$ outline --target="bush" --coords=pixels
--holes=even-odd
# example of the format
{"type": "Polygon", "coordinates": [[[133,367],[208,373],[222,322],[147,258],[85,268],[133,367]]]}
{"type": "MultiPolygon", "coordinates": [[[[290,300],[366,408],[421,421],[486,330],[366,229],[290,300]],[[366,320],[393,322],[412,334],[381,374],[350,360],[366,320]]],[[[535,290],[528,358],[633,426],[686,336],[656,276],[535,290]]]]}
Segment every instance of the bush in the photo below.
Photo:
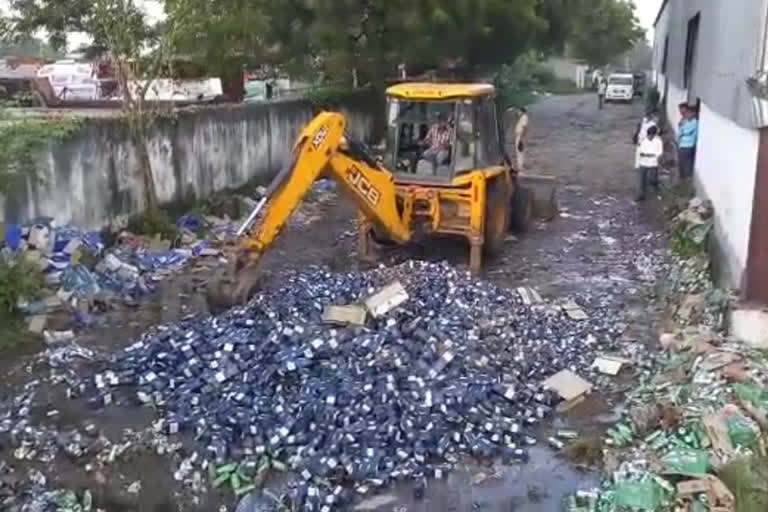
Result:
{"type": "Polygon", "coordinates": [[[168,213],[162,210],[152,210],[135,216],[130,219],[127,224],[126,229],[133,234],[153,237],[159,233],[163,239],[173,241],[178,237],[178,229],[175,223],[171,219],[168,213]]]}
{"type": "Polygon", "coordinates": [[[541,61],[537,55],[529,52],[518,57],[513,63],[502,66],[494,81],[497,91],[497,102],[500,109],[505,110],[510,107],[520,107],[534,102],[536,98],[534,91],[540,91],[558,94],[571,94],[579,91],[571,81],[557,79],[553,70],[541,61]]]}
{"type": "Polygon", "coordinates": [[[44,282],[41,270],[37,263],[25,259],[21,256],[11,255],[1,255],[0,260],[0,312],[4,316],[18,313],[17,303],[21,297],[30,300],[39,298],[44,286],[44,282]]]}
{"type": "Polygon", "coordinates": [[[336,109],[342,104],[344,99],[350,94],[350,89],[344,87],[332,86],[319,86],[311,89],[304,93],[304,99],[310,103],[316,109],[336,109]]]}

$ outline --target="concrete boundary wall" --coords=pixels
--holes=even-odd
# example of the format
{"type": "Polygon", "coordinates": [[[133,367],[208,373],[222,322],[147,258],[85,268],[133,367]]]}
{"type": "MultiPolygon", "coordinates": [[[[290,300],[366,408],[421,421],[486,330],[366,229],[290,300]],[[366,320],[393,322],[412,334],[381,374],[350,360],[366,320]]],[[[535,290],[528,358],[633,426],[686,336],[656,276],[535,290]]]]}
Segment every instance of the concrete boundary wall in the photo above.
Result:
{"type": "MultiPolygon", "coordinates": [[[[254,180],[270,178],[286,160],[300,130],[313,116],[312,106],[302,100],[273,103],[209,107],[179,112],[176,119],[159,119],[152,131],[148,146],[159,200],[164,204],[205,198],[215,192],[240,187],[254,180]]],[[[28,182],[6,197],[0,196],[0,221],[22,222],[43,216],[53,217],[60,223],[71,223],[90,229],[98,229],[137,213],[144,208],[141,181],[137,174],[136,153],[126,134],[125,121],[118,119],[89,119],[78,134],[71,139],[51,147],[40,156],[41,183],[28,182]]],[[[374,110],[379,104],[362,95],[350,99],[341,110],[346,114],[350,132],[362,140],[370,140],[374,132],[374,110]]]]}

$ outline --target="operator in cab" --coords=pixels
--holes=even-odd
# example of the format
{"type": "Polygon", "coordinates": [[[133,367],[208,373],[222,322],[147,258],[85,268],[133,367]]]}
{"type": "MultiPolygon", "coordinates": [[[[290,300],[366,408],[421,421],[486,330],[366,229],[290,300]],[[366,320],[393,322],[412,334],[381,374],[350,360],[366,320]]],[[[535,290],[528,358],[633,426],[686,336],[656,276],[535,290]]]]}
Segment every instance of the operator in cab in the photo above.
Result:
{"type": "Polygon", "coordinates": [[[426,161],[432,164],[433,173],[436,173],[439,166],[444,165],[449,161],[451,153],[451,148],[454,142],[454,132],[444,113],[438,113],[436,117],[436,123],[431,126],[421,145],[427,148],[421,155],[422,160],[426,161]]]}

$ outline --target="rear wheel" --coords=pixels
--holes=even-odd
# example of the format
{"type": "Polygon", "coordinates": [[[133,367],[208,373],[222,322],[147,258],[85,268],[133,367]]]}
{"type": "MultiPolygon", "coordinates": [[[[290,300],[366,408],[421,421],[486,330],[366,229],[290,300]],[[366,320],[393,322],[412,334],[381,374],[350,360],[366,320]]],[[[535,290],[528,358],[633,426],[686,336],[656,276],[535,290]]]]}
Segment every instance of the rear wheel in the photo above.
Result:
{"type": "Polygon", "coordinates": [[[529,189],[518,184],[512,199],[512,227],[519,232],[527,232],[530,228],[532,224],[534,215],[534,207],[532,194],[529,189]]]}
{"type": "Polygon", "coordinates": [[[486,254],[490,255],[494,255],[501,251],[505,242],[509,228],[510,213],[509,190],[509,184],[500,177],[487,185],[485,216],[485,241],[484,246],[486,254]]]}

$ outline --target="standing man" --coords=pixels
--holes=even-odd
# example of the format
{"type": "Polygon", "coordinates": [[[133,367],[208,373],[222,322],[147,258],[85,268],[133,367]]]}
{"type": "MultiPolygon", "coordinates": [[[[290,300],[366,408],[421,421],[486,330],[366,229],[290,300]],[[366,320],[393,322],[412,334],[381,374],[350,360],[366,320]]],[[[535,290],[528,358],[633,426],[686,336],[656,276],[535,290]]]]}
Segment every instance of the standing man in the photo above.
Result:
{"type": "Polygon", "coordinates": [[[640,134],[640,140],[636,150],[636,171],[638,179],[638,192],[636,198],[637,201],[645,201],[647,190],[649,184],[658,190],[658,172],[659,160],[663,153],[663,143],[661,139],[658,135],[658,128],[654,125],[650,125],[644,134],[640,134]]]}
{"type": "Polygon", "coordinates": [[[693,178],[695,163],[695,158],[698,135],[698,120],[696,119],[694,110],[686,103],[680,103],[679,108],[681,119],[679,125],[678,150],[679,177],[681,181],[686,181],[693,178]]]}
{"type": "Polygon", "coordinates": [[[607,86],[606,80],[600,77],[597,88],[598,98],[598,105],[599,109],[603,109],[604,100],[606,92],[607,86]]]}
{"type": "Polygon", "coordinates": [[[525,150],[527,143],[530,122],[526,107],[519,107],[519,117],[515,127],[515,146],[518,171],[524,170],[525,162],[525,150]]]}

